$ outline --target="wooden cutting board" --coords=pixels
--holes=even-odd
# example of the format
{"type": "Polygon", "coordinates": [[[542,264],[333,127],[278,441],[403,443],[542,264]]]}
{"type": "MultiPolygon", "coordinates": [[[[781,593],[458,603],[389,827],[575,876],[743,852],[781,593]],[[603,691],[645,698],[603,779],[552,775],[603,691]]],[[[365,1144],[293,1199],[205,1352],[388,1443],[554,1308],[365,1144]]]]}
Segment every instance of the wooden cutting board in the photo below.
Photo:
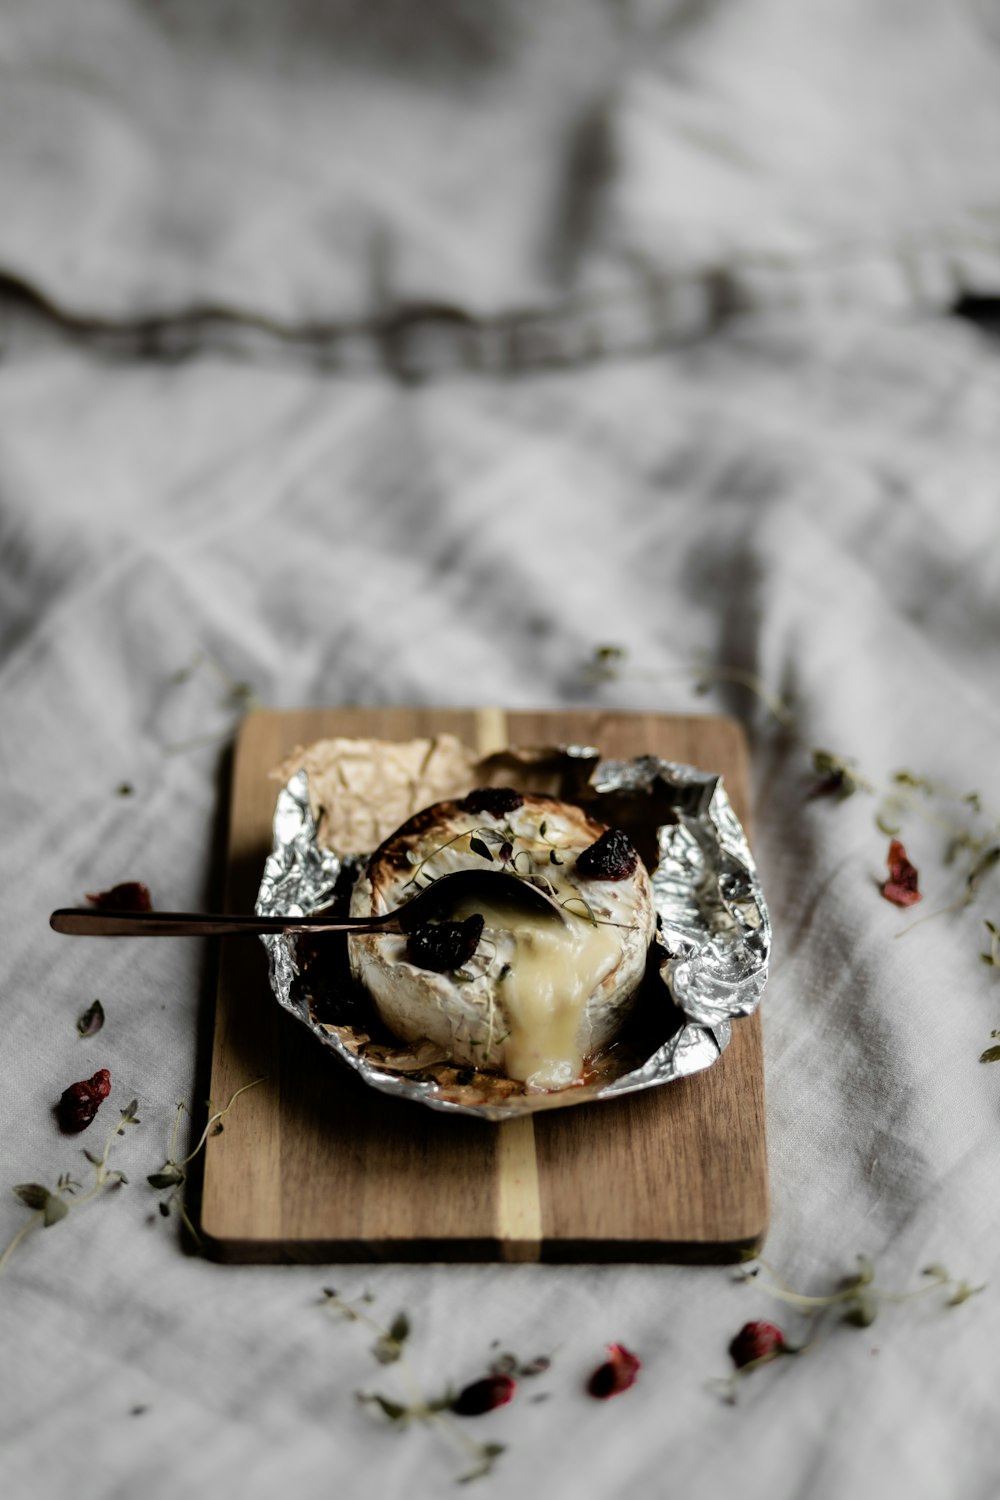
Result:
{"type": "MultiPolygon", "coordinates": [[[[372,1090],[278,1005],[269,988],[265,950],[253,939],[222,942],[210,1094],[217,1108],[240,1086],[263,1075],[267,1080],[239,1098],[221,1133],[207,1141],[201,1223],[209,1247],[220,1259],[244,1261],[488,1260],[613,1261],[721,1261],[760,1248],[767,1225],[768,1197],[760,1014],[734,1023],[731,1045],[708,1071],[647,1092],[494,1124],[440,1113],[372,1090]]],[[[449,731],[483,753],[509,745],[588,743],[612,758],[652,753],[722,774],[737,814],[747,821],[747,757],[741,728],[733,719],[581,711],[508,713],[495,709],[340,709],[254,712],[241,727],[233,769],[227,895],[228,910],[252,910],[269,842],[277,785],[267,774],[296,746],[334,735],[403,739],[449,731]]]]}

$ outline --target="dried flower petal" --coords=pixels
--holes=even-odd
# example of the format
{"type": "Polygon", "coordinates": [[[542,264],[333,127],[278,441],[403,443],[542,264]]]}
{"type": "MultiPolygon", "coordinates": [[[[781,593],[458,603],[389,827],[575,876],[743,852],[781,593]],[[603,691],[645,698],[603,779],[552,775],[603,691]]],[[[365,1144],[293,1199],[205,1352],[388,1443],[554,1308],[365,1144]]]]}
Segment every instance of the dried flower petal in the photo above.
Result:
{"type": "Polygon", "coordinates": [[[110,1072],[106,1069],[100,1069],[89,1079],[72,1084],[63,1093],[57,1107],[57,1114],[60,1127],[63,1132],[69,1134],[79,1133],[92,1123],[102,1102],[111,1092],[110,1072]]]}
{"type": "Polygon", "coordinates": [[[508,1374],[492,1374],[468,1385],[452,1400],[450,1408],[454,1414],[462,1416],[477,1416],[506,1404],[511,1401],[515,1393],[517,1382],[508,1374]]]}
{"type": "Polygon", "coordinates": [[[758,1361],[775,1357],[784,1352],[786,1347],[783,1332],[773,1324],[759,1320],[746,1323],[729,1345],[729,1354],[738,1370],[758,1361]]]}
{"type": "Polygon", "coordinates": [[[149,888],[142,883],[133,881],[118,884],[108,890],[97,893],[88,893],[86,899],[94,905],[102,909],[122,911],[153,911],[153,905],[149,888]]]}
{"type": "Polygon", "coordinates": [[[887,858],[889,877],[880,888],[883,897],[894,904],[905,907],[917,902],[922,898],[918,888],[918,872],[908,859],[904,846],[898,839],[891,839],[887,858]]]}
{"type": "Polygon", "coordinates": [[[588,1381],[587,1389],[590,1395],[598,1399],[607,1399],[623,1392],[632,1386],[641,1367],[640,1360],[620,1344],[608,1345],[609,1359],[595,1370],[588,1381]]]}

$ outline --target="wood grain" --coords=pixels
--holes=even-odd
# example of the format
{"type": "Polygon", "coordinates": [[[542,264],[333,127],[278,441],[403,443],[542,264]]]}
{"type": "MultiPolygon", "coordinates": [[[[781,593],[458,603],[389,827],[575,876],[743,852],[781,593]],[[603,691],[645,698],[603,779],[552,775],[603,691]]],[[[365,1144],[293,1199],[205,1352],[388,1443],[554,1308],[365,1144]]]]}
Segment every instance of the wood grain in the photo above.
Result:
{"type": "MultiPolygon", "coordinates": [[[[377,1093],[342,1066],[273,1001],[263,946],[240,939],[221,944],[211,1089],[217,1105],[255,1076],[267,1079],[240,1099],[221,1134],[207,1143],[201,1223],[213,1253],[229,1260],[522,1259],[573,1260],[726,1260],[761,1245],[768,1209],[760,1016],[734,1023],[732,1044],[709,1071],[639,1095],[540,1114],[501,1125],[448,1116],[377,1093]]],[[[245,721],[237,746],[232,789],[227,909],[251,910],[268,848],[277,786],[267,774],[294,746],[332,735],[402,738],[449,731],[481,750],[495,749],[501,736],[513,744],[592,742],[608,756],[654,753],[722,773],[740,819],[748,819],[746,757],[742,731],[731,719],[581,711],[505,714],[501,710],[342,709],[256,712],[245,721]]]]}

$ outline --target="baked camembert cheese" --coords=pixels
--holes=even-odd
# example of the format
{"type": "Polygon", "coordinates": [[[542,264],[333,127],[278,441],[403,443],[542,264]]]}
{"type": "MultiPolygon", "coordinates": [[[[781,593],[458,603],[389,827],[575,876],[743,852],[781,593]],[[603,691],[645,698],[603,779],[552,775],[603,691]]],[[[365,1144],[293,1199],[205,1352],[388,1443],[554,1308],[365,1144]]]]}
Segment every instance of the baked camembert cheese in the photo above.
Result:
{"type": "Polygon", "coordinates": [[[505,788],[480,788],[459,801],[442,801],[414,815],[373,853],[352,895],[353,915],[381,914],[394,910],[442,876],[460,870],[500,869],[544,887],[565,912],[565,924],[492,897],[469,896],[439,920],[403,933],[350,934],[351,970],[371,995],[382,1020],[394,1035],[409,1042],[432,1040],[452,1062],[506,1075],[533,1091],[559,1090],[580,1081],[586,1060],[608,1045],[621,1027],[644,976],[656,922],[649,875],[625,834],[596,822],[579,807],[547,796],[505,788]]]}

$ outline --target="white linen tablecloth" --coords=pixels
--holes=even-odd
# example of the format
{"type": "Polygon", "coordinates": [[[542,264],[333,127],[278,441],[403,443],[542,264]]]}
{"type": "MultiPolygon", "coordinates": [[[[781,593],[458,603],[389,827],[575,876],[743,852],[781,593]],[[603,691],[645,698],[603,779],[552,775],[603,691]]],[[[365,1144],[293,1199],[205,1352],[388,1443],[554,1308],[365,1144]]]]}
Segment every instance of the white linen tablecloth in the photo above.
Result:
{"type": "MultiPolygon", "coordinates": [[[[1000,1334],[996,1170],[1000,1068],[978,1062],[1000,1020],[1000,973],[979,958],[1000,915],[1000,876],[985,874],[977,902],[898,934],[917,917],[961,901],[964,864],[946,864],[948,830],[912,815],[903,833],[925,900],[906,912],[880,898],[888,842],[871,795],[811,800],[810,745],[847,756],[880,785],[899,767],[998,805],[1000,354],[990,335],[947,312],[959,292],[1000,295],[996,5],[517,6],[433,5],[419,28],[406,5],[264,7],[104,0],[85,11],[49,1],[0,8],[0,263],[4,336],[0,373],[0,756],[4,870],[1,1248],[29,1214],[8,1189],[78,1170],[132,1096],[142,1117],[113,1155],[130,1182],[24,1238],[0,1275],[0,1489],[11,1500],[193,1495],[441,1495],[464,1466],[434,1425],[394,1431],[354,1391],[399,1392],[396,1369],[374,1364],[365,1329],[330,1317],[323,1286],[411,1317],[410,1359],[427,1396],[482,1375],[498,1346],[554,1362],[508,1406],[462,1429],[507,1447],[482,1493],[993,1500],[1000,1487],[991,1380],[1000,1334]],[[798,1339],[807,1321],[731,1268],[540,1266],[223,1267],[188,1254],[145,1180],[163,1161],[179,1099],[202,1125],[212,957],[198,942],[95,945],[50,934],[48,911],[122,880],[145,880],[163,909],[217,905],[224,752],[246,700],[237,683],[271,706],[353,703],[580,704],[741,714],[753,738],[754,845],[775,925],[775,959],[763,1011],[773,1212],[765,1259],[800,1293],[827,1294],[864,1253],[887,1292],[911,1290],[934,1261],[983,1290],[951,1309],[942,1293],[884,1306],[865,1330],[830,1321],[812,1351],[754,1371],[728,1405],[712,1385],[743,1322],[767,1318],[798,1339]],[[495,361],[420,354],[415,372],[386,359],[386,318],[415,302],[456,307],[495,361]],[[114,1091],[85,1137],[60,1137],[50,1110],[64,1086],[105,1066],[114,1091]],[[643,1360],[634,1388],[601,1405],[583,1387],[613,1341],[643,1360]],[[793,705],[795,735],[725,672],[696,692],[697,662],[751,675],[793,705]],[[595,647],[625,649],[616,680],[587,680],[595,647]],[[572,198],[581,138],[596,151],[586,203],[572,198]],[[540,311],[552,319],[544,349],[509,334],[540,311]],[[75,1021],[96,996],[108,1015],[99,1035],[80,1039],[75,1021]],[[651,323],[651,308],[687,288],[684,316],[651,323]],[[258,323],[203,316],[210,303],[258,323]]],[[[969,803],[931,798],[925,808],[988,829],[969,803]]]]}

